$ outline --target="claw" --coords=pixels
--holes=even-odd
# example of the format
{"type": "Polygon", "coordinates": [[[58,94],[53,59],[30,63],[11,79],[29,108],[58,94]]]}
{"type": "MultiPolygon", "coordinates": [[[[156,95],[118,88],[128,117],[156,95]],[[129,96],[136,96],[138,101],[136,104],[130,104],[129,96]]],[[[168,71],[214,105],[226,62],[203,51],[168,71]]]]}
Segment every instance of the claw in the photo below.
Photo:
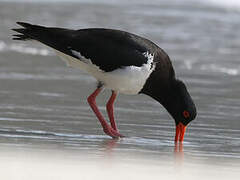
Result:
{"type": "Polygon", "coordinates": [[[113,128],[109,126],[109,127],[103,129],[103,130],[105,133],[113,138],[120,138],[125,137],[117,131],[113,129],[113,128]]]}

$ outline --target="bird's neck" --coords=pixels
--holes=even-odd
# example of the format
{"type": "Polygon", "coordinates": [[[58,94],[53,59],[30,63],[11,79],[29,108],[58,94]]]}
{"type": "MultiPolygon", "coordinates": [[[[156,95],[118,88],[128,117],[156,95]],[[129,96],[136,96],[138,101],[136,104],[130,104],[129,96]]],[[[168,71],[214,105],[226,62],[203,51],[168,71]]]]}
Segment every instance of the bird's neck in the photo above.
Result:
{"type": "Polygon", "coordinates": [[[172,93],[171,87],[172,81],[175,81],[175,77],[174,79],[157,79],[154,77],[150,77],[146,82],[143,88],[140,92],[141,93],[145,94],[151,97],[163,105],[165,105],[166,100],[169,100],[169,97],[171,97],[171,91],[172,93]]]}
{"type": "Polygon", "coordinates": [[[147,95],[151,97],[155,100],[159,102],[162,106],[166,108],[166,109],[173,118],[176,116],[176,111],[175,111],[177,103],[175,103],[174,99],[174,95],[171,86],[171,84],[174,83],[175,79],[174,77],[174,79],[166,81],[161,81],[158,83],[146,82],[145,86],[144,87],[140,93],[146,94],[147,95]]]}

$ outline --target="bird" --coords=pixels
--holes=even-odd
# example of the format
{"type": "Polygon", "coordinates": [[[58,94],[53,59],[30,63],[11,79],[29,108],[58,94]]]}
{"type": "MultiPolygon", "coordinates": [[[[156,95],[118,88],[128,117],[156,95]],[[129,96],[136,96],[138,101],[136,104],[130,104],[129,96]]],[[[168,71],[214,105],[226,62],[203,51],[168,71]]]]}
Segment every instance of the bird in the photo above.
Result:
{"type": "Polygon", "coordinates": [[[101,125],[105,133],[113,138],[121,138],[125,136],[119,133],[114,116],[114,103],[119,93],[129,95],[145,94],[161,104],[167,111],[175,121],[176,128],[175,137],[175,142],[183,142],[185,131],[188,124],[196,118],[197,112],[195,104],[184,83],[176,77],[174,69],[170,58],[166,52],[152,41],[138,35],[128,32],[120,30],[103,28],[89,28],[76,30],[72,29],[35,25],[24,22],[15,22],[22,27],[11,29],[19,34],[13,34],[13,40],[35,40],[53,49],[60,58],[65,61],[68,66],[77,68],[86,72],[97,80],[98,83],[95,91],[88,96],[87,100],[92,110],[95,114],[101,125]],[[106,120],[99,110],[96,102],[96,98],[104,89],[109,89],[112,93],[106,105],[107,114],[108,114],[110,125],[106,120]]]}

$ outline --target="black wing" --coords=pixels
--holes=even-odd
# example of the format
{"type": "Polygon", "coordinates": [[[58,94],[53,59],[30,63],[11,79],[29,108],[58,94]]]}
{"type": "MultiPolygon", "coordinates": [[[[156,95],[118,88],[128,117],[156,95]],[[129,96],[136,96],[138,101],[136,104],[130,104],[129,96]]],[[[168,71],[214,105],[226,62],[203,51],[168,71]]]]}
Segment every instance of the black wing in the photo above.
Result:
{"type": "Polygon", "coordinates": [[[47,27],[39,26],[21,22],[16,23],[24,27],[20,29],[12,29],[15,31],[22,34],[14,35],[14,40],[24,40],[33,39],[41,42],[44,44],[75,58],[80,58],[74,52],[78,52],[86,58],[91,59],[92,63],[98,66],[102,70],[106,72],[112,71],[118,68],[121,68],[127,66],[137,66],[139,67],[146,63],[148,59],[143,53],[148,52],[152,54],[159,48],[155,44],[148,40],[127,32],[117,30],[96,28],[92,29],[88,29],[72,30],[68,29],[47,27]]]}

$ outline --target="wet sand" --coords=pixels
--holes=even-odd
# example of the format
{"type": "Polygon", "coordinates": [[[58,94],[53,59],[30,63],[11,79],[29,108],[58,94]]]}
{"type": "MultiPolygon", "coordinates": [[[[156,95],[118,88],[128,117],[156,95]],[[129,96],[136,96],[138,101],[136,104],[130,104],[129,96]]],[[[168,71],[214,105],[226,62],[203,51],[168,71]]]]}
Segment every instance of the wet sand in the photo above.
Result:
{"type": "Polygon", "coordinates": [[[1,178],[8,179],[22,179],[27,180],[34,179],[38,180],[39,179],[86,179],[120,179],[156,179],[162,178],[173,179],[203,179],[203,178],[216,180],[229,179],[227,178],[236,179],[240,176],[238,164],[232,164],[224,165],[217,160],[217,161],[212,162],[208,160],[194,160],[184,157],[182,153],[178,154],[174,154],[173,158],[169,156],[161,158],[162,159],[149,158],[149,156],[143,156],[138,153],[131,155],[129,153],[121,154],[113,152],[109,149],[104,152],[104,156],[99,156],[88,154],[83,155],[77,151],[68,150],[68,151],[57,150],[50,149],[45,147],[43,150],[24,149],[11,151],[5,151],[1,150],[1,160],[0,167],[2,171],[1,178]]]}

